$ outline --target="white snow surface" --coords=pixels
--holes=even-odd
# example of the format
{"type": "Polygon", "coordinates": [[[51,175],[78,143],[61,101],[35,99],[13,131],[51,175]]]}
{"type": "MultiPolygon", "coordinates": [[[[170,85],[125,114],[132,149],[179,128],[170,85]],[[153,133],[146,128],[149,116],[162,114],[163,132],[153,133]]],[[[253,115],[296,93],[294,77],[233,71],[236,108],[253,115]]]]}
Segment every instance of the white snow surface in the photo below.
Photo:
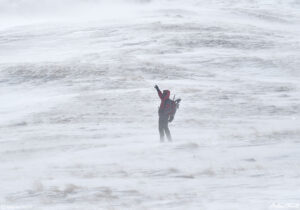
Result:
{"type": "Polygon", "coordinates": [[[300,0],[173,0],[140,1],[76,0],[0,0],[0,187],[0,209],[111,210],[233,210],[300,209],[300,0]],[[157,109],[160,101],[154,88],[155,83],[183,100],[170,129],[175,141],[159,143],[157,109]]]}

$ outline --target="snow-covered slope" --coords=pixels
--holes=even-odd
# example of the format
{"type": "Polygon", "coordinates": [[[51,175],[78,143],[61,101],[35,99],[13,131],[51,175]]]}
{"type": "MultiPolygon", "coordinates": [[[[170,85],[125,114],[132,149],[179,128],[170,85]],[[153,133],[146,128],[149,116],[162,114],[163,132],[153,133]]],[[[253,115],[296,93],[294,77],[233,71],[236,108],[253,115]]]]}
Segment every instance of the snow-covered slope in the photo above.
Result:
{"type": "Polygon", "coordinates": [[[0,0],[0,187],[0,208],[73,210],[78,209],[210,209],[214,210],[269,209],[281,209],[300,208],[300,149],[300,2],[296,0],[240,1],[203,0],[175,1],[99,1],[0,0]],[[159,100],[153,85],[157,84],[163,89],[170,89],[172,94],[182,98],[182,104],[170,128],[175,142],[159,143],[157,127],[159,100]]]}

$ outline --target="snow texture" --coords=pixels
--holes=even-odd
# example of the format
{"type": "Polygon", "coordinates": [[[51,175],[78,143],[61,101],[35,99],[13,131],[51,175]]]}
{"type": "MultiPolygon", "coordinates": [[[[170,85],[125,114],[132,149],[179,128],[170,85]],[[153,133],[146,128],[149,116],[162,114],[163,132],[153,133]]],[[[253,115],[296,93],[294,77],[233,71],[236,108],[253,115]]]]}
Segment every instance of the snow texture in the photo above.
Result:
{"type": "Polygon", "coordinates": [[[173,0],[113,0],[0,0],[0,199],[0,209],[87,210],[184,210],[237,210],[300,209],[300,0],[173,0]],[[183,100],[170,127],[175,142],[159,143],[157,110],[159,99],[154,88],[155,83],[183,100]]]}

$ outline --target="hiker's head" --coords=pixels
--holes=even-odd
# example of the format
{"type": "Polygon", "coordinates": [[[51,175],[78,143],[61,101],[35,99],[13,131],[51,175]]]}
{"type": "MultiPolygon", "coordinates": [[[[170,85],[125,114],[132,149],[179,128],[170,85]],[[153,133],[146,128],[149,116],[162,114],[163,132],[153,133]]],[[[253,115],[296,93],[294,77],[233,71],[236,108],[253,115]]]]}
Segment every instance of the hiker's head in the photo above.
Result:
{"type": "Polygon", "coordinates": [[[170,94],[170,91],[168,90],[163,90],[163,98],[169,98],[170,94]]]}

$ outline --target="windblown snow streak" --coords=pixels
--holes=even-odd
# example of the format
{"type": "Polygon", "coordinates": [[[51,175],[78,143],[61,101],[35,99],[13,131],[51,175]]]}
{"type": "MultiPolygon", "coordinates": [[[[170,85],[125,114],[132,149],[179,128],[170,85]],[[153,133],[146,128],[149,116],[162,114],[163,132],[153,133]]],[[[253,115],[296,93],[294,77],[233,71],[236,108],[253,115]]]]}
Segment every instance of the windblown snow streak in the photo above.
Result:
{"type": "Polygon", "coordinates": [[[240,1],[198,1],[194,0],[184,1],[120,1],[91,0],[87,1],[13,0],[0,0],[0,81],[0,185],[0,208],[47,209],[186,209],[271,209],[280,207],[288,209],[289,205],[300,206],[299,194],[300,158],[299,152],[300,134],[300,4],[298,0],[240,1]],[[183,100],[174,122],[170,126],[175,142],[162,144],[158,143],[157,112],[159,101],[153,85],[158,83],[162,89],[169,89],[183,100]]]}

